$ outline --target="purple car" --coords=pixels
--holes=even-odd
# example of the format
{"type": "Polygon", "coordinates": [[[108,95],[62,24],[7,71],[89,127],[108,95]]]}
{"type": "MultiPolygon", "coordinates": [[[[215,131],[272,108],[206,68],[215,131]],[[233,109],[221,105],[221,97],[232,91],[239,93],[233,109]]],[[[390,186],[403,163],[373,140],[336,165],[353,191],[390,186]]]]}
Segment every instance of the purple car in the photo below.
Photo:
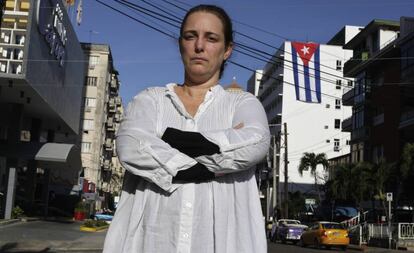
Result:
{"type": "Polygon", "coordinates": [[[290,241],[296,244],[299,241],[302,234],[304,230],[308,226],[301,224],[301,222],[297,220],[285,219],[279,219],[276,224],[275,222],[273,229],[272,227],[271,241],[275,242],[279,240],[283,243],[290,241]]]}

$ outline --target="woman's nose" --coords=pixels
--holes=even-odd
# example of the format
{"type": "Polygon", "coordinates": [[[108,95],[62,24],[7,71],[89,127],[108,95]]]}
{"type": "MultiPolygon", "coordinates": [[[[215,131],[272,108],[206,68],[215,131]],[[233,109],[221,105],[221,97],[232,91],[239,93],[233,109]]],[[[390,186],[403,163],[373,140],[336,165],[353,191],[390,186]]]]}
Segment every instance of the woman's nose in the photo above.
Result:
{"type": "Polygon", "coordinates": [[[196,40],[195,47],[196,52],[200,52],[204,51],[204,40],[201,38],[199,38],[196,40]]]}

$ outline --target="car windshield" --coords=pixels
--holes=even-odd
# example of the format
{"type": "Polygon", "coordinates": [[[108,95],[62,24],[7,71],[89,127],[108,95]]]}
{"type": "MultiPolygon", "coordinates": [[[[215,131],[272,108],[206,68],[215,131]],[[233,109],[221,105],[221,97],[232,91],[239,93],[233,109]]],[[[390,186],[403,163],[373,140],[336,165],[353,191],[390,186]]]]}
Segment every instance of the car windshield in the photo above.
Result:
{"type": "Polygon", "coordinates": [[[294,224],[300,224],[300,222],[296,220],[289,220],[284,222],[286,223],[284,224],[289,224],[287,225],[294,224]]]}
{"type": "Polygon", "coordinates": [[[322,227],[325,229],[344,229],[343,225],[342,224],[332,223],[324,223],[326,224],[322,224],[322,227]]]}

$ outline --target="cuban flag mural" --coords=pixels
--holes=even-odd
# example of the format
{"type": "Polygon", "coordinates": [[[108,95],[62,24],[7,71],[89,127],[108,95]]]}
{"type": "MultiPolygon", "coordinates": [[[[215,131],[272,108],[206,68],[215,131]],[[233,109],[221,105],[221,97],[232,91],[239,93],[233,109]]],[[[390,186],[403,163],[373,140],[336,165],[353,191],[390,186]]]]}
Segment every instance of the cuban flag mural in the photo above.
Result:
{"type": "Polygon", "coordinates": [[[296,99],[302,101],[312,103],[321,103],[321,92],[320,69],[320,63],[319,44],[311,43],[291,42],[292,46],[292,58],[294,79],[296,94],[296,99]]]}

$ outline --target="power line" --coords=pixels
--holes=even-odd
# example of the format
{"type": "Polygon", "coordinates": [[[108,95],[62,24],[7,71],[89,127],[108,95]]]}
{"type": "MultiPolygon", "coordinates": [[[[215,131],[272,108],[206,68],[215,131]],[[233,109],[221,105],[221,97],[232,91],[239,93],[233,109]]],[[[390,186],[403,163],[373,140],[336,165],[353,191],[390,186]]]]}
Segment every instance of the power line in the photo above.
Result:
{"type": "MultiPolygon", "coordinates": [[[[144,12],[144,14],[148,15],[156,19],[178,28],[180,27],[162,19],[163,18],[169,18],[167,19],[172,20],[175,22],[179,22],[179,20],[176,20],[172,19],[154,11],[149,10],[136,4],[130,3],[124,0],[115,0],[115,1],[124,5],[127,5],[135,10],[139,12],[144,12]],[[160,17],[154,17],[154,14],[158,15],[160,17]],[[148,12],[153,13],[149,14],[148,12]]],[[[254,50],[263,54],[266,54],[272,57],[276,57],[275,56],[266,52],[251,47],[240,43],[236,43],[238,45],[249,48],[249,51],[254,50]]],[[[260,59],[257,57],[253,55],[244,53],[240,51],[235,48],[235,51],[237,51],[240,53],[250,57],[258,60],[262,60],[263,62],[268,63],[267,58],[266,60],[260,59]]],[[[325,78],[321,78],[321,80],[340,86],[347,87],[332,80],[325,78]]],[[[275,58],[279,58],[284,60],[293,64],[302,65],[302,64],[293,63],[293,62],[288,60],[285,58],[277,57],[275,58]]],[[[323,71],[318,71],[329,75],[333,75],[331,74],[323,71]]],[[[309,76],[314,77],[314,74],[313,76],[309,74],[308,73],[309,76]]],[[[343,77],[339,77],[339,78],[344,79],[343,77]]],[[[171,13],[167,12],[165,12],[169,14],[171,13]]],[[[146,0],[141,0],[144,1],[146,0]]],[[[309,68],[312,69],[314,68],[309,68]]]]}
{"type": "Polygon", "coordinates": [[[112,9],[112,10],[121,14],[139,23],[163,34],[171,38],[176,39],[173,35],[167,33],[153,26],[139,20],[122,11],[119,10],[99,0],[94,0],[100,4],[105,6],[108,8],[112,9]]]}

